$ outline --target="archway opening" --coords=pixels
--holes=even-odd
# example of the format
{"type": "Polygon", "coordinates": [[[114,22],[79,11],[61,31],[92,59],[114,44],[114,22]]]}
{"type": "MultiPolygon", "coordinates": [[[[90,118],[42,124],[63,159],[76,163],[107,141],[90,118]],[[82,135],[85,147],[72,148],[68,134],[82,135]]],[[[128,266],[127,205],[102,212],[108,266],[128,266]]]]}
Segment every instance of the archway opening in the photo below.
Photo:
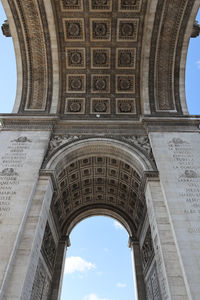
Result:
{"type": "MultiPolygon", "coordinates": [[[[16,85],[17,81],[16,76],[16,62],[13,42],[11,37],[7,37],[3,34],[2,30],[0,30],[0,71],[1,69],[0,76],[0,86],[1,94],[0,109],[0,113],[10,113],[12,110],[14,106],[15,99],[16,93],[16,85]]],[[[2,5],[0,1],[0,23],[2,27],[3,25],[4,30],[4,34],[6,34],[9,36],[9,27],[8,23],[5,22],[7,19],[2,5]]]]}
{"type": "Polygon", "coordinates": [[[112,218],[100,216],[96,216],[85,219],[75,226],[70,235],[71,246],[68,248],[63,280],[62,293],[61,300],[69,299],[74,300],[78,299],[83,300],[115,300],[134,299],[133,271],[131,259],[131,251],[128,247],[128,233],[120,223],[112,218]]]}
{"type": "MultiPolygon", "coordinates": [[[[199,84],[200,80],[200,36],[196,36],[196,38],[191,38],[189,44],[187,56],[186,69],[186,76],[185,80],[186,90],[186,97],[188,109],[190,113],[191,114],[195,115],[200,114],[200,100],[199,102],[200,94],[199,84]]],[[[198,23],[199,25],[200,23],[200,8],[195,19],[198,23]]]]}
{"type": "MultiPolygon", "coordinates": [[[[150,296],[152,287],[151,282],[152,272],[156,272],[156,266],[147,211],[146,203],[144,195],[145,170],[152,170],[153,165],[148,155],[148,143],[144,150],[139,144],[134,148],[119,141],[114,141],[110,139],[94,138],[70,144],[71,139],[69,139],[69,144],[60,145],[58,135],[52,142],[52,154],[44,164],[47,170],[53,170],[53,176],[56,189],[54,196],[51,203],[51,214],[58,232],[59,237],[55,260],[51,263],[54,266],[52,284],[50,295],[59,295],[61,290],[61,277],[63,266],[63,255],[66,243],[69,245],[68,238],[75,227],[84,220],[96,216],[105,216],[113,218],[122,224],[127,231],[129,236],[129,246],[132,251],[133,262],[135,262],[135,266],[130,268],[137,270],[131,277],[133,282],[133,275],[136,274],[135,282],[137,282],[137,291],[139,299],[146,299],[146,289],[150,290],[150,296]],[[58,143],[59,149],[54,150],[58,143]]],[[[99,299],[109,299],[104,293],[96,294],[89,290],[83,297],[100,297],[99,299]]],[[[50,230],[47,223],[44,236],[49,235],[50,230]]],[[[82,257],[88,262],[93,264],[92,260],[82,257]]],[[[48,254],[45,259],[49,261],[48,254]]],[[[125,243],[127,246],[127,238],[125,243]]]]}

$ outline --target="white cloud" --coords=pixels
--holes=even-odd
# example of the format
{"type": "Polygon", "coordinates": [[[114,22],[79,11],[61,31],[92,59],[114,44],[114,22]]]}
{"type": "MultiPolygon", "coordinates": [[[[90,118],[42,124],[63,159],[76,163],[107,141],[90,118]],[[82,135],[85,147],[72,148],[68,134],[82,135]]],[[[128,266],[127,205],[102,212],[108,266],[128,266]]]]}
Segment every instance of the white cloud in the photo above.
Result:
{"type": "Polygon", "coordinates": [[[91,294],[86,296],[82,299],[85,300],[109,300],[106,298],[100,298],[95,294],[91,294]]]}
{"type": "Polygon", "coordinates": [[[119,222],[115,220],[114,223],[114,227],[117,229],[123,230],[124,228],[119,222]]]}
{"type": "Polygon", "coordinates": [[[77,271],[81,272],[85,272],[85,271],[94,269],[97,267],[92,263],[87,261],[80,257],[79,257],[72,256],[67,258],[65,264],[65,268],[64,273],[67,274],[72,273],[77,271]]]}
{"type": "Polygon", "coordinates": [[[128,287],[127,286],[127,284],[126,283],[122,283],[118,282],[117,285],[117,287],[122,288],[128,287]]]}
{"type": "Polygon", "coordinates": [[[198,69],[200,69],[200,60],[196,62],[198,69]]]}

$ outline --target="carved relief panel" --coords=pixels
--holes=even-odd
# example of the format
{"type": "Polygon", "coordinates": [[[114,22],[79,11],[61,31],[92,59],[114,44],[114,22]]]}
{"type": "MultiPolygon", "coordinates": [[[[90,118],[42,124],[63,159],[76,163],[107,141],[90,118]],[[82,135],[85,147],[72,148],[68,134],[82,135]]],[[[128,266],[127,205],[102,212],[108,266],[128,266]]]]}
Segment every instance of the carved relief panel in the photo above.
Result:
{"type": "Polygon", "coordinates": [[[46,271],[44,266],[41,260],[39,260],[36,272],[32,290],[30,300],[39,300],[37,299],[47,300],[50,287],[50,278],[46,271]]]}

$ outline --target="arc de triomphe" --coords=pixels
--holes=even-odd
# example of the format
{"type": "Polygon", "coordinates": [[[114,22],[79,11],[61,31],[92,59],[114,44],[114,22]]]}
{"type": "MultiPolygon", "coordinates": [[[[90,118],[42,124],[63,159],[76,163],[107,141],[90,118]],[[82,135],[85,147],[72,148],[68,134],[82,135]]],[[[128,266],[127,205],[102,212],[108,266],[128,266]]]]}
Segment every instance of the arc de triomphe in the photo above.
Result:
{"type": "Polygon", "coordinates": [[[71,231],[78,222],[92,215],[105,215],[113,217],[123,224],[129,233],[129,244],[133,252],[137,286],[138,300],[181,300],[185,299],[199,300],[200,290],[200,138],[199,131],[200,117],[188,115],[185,97],[185,67],[188,44],[191,36],[199,35],[199,25],[194,23],[200,0],[27,0],[2,0],[8,20],[3,26],[4,34],[12,36],[15,49],[17,66],[17,92],[13,113],[1,115],[0,148],[0,299],[47,300],[59,299],[62,280],[63,262],[71,231]]]}

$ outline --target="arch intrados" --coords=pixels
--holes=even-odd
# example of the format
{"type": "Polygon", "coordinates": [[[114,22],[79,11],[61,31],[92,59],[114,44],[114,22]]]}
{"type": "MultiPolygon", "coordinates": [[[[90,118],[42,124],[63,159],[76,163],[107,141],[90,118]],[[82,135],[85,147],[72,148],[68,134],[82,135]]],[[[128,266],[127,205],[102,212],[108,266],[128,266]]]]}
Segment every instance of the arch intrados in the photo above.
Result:
{"type": "Polygon", "coordinates": [[[179,82],[180,90],[180,96],[182,107],[183,112],[186,116],[187,115],[189,114],[188,110],[187,103],[185,88],[185,81],[186,63],[187,57],[190,39],[193,26],[196,16],[200,7],[200,0],[194,2],[193,8],[190,15],[186,29],[185,35],[184,36],[182,50],[181,54],[180,67],[180,84],[179,82]]]}
{"type": "Polygon", "coordinates": [[[129,221],[127,221],[125,216],[122,216],[122,214],[118,212],[112,210],[108,208],[90,208],[83,212],[82,212],[76,216],[70,224],[71,225],[67,228],[66,235],[69,236],[73,230],[79,223],[88,218],[94,217],[97,216],[104,216],[112,218],[114,220],[118,221],[124,228],[127,232],[130,237],[132,237],[133,233],[131,227],[129,223],[129,221]]]}
{"type": "Polygon", "coordinates": [[[17,80],[17,84],[16,89],[17,87],[14,105],[12,113],[17,113],[18,109],[20,105],[22,95],[23,87],[23,74],[22,59],[20,47],[20,43],[18,37],[17,29],[15,24],[12,12],[9,4],[7,0],[2,0],[2,4],[7,18],[8,19],[9,27],[11,34],[13,42],[16,64],[17,80]]]}
{"type": "Polygon", "coordinates": [[[106,138],[94,138],[85,140],[74,142],[74,143],[63,147],[56,152],[53,156],[47,163],[45,169],[54,170],[58,169],[59,171],[73,162],[79,159],[82,159],[91,156],[99,155],[108,156],[120,160],[129,165],[134,169],[142,176],[144,171],[152,171],[153,169],[152,162],[140,151],[137,148],[123,142],[106,138]]]}
{"type": "MultiPolygon", "coordinates": [[[[134,152],[132,146],[127,151],[127,145],[116,141],[105,139],[94,139],[85,141],[87,140],[77,142],[67,146],[62,149],[58,150],[47,166],[50,170],[55,170],[56,179],[60,174],[59,183],[64,175],[65,178],[65,171],[62,175],[62,171],[74,162],[78,162],[85,158],[89,158],[101,155],[102,157],[113,158],[128,165],[140,175],[140,184],[144,171],[151,169],[152,170],[150,163],[145,156],[136,149],[134,152]]],[[[132,220],[132,214],[125,208],[120,207],[120,205],[110,203],[105,200],[96,201],[96,200],[89,203],[81,204],[69,211],[61,224],[62,235],[69,234],[77,222],[91,215],[104,215],[105,212],[107,215],[115,218],[124,225],[130,236],[136,235],[138,229],[134,222],[135,222],[137,216],[138,210],[134,212],[135,216],[132,220]]],[[[59,202],[65,203],[64,198],[60,198],[59,202]]],[[[70,201],[75,201],[70,197],[67,205],[70,205],[70,201]]],[[[72,182],[68,181],[69,186],[71,186],[72,182]]],[[[59,187],[60,192],[62,193],[63,189],[59,187]]],[[[130,202],[128,202],[128,207],[130,208],[130,202]]],[[[87,187],[83,187],[81,189],[83,190],[87,187]]],[[[74,193],[77,191],[72,191],[70,192],[74,193]]],[[[141,201],[139,197],[137,201],[141,201]]],[[[138,197],[138,192],[136,192],[137,196],[138,197]]],[[[119,180],[118,176],[117,180],[119,180]]]]}

